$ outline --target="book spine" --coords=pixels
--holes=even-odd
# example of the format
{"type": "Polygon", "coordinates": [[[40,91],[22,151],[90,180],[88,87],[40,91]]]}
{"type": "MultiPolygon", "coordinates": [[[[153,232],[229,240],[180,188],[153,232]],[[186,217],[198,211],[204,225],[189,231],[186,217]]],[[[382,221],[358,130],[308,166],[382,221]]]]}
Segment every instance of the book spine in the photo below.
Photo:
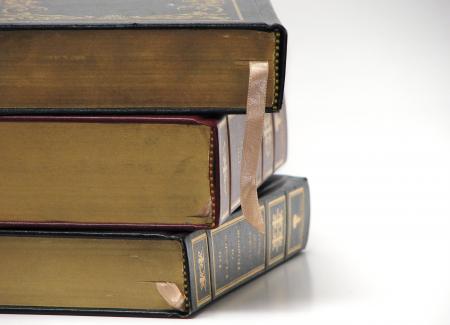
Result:
{"type": "Polygon", "coordinates": [[[230,156],[229,131],[228,120],[225,116],[217,125],[219,150],[218,173],[220,180],[219,182],[220,186],[220,218],[219,224],[230,214],[230,175],[231,171],[230,160],[230,156]]]}
{"type": "MultiPolygon", "coordinates": [[[[263,141],[261,153],[261,157],[257,172],[257,184],[260,185],[266,180],[279,168],[285,163],[287,150],[286,115],[284,108],[281,113],[267,113],[265,116],[263,141]]],[[[229,176],[221,175],[221,177],[229,177],[229,210],[232,214],[240,205],[240,180],[242,160],[242,150],[244,138],[246,117],[245,115],[228,115],[228,122],[229,164],[229,176]]],[[[221,224],[226,221],[226,215],[221,214],[221,224]]],[[[225,140],[219,139],[221,143],[225,140]]],[[[224,160],[223,155],[221,160],[224,160]]]]}
{"type": "Polygon", "coordinates": [[[274,141],[274,169],[276,170],[282,166],[286,162],[287,158],[288,148],[288,130],[286,114],[286,108],[284,105],[283,108],[280,112],[273,114],[273,119],[274,141]]]}
{"type": "Polygon", "coordinates": [[[237,115],[228,115],[229,137],[229,143],[230,167],[230,178],[231,182],[230,187],[230,211],[234,211],[239,207],[240,201],[240,177],[241,171],[242,153],[245,129],[245,116],[237,115]]]}
{"type": "Polygon", "coordinates": [[[266,222],[266,234],[261,234],[248,223],[239,211],[234,214],[231,220],[214,230],[198,231],[186,237],[185,242],[189,275],[189,312],[192,313],[198,310],[243,284],[264,273],[302,251],[307,245],[310,213],[308,185],[306,179],[297,179],[294,183],[277,190],[261,199],[261,212],[266,222]]]}
{"type": "Polygon", "coordinates": [[[266,179],[271,176],[274,172],[274,137],[273,118],[273,114],[265,114],[264,119],[263,143],[262,156],[262,167],[263,179],[266,179]]]}
{"type": "Polygon", "coordinates": [[[237,3],[242,7],[241,11],[243,17],[245,17],[249,24],[255,18],[253,14],[247,12],[245,8],[249,8],[250,4],[253,4],[257,9],[252,11],[257,12],[259,17],[255,20],[263,21],[274,32],[276,39],[275,68],[275,79],[274,100],[273,107],[266,110],[268,112],[277,112],[281,110],[283,105],[284,97],[285,82],[286,68],[287,52],[288,34],[286,28],[281,24],[270,0],[241,0],[237,3]]]}

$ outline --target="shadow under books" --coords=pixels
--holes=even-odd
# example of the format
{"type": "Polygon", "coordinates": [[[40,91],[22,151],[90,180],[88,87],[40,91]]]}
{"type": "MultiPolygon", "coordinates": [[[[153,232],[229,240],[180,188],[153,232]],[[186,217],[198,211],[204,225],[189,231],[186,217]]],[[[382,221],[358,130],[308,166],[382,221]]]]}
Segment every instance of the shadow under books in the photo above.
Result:
{"type": "Polygon", "coordinates": [[[301,308],[309,304],[313,298],[313,285],[307,254],[301,254],[254,280],[223,297],[195,316],[200,318],[209,314],[226,310],[231,311],[258,311],[283,310],[295,308],[301,308]]]}

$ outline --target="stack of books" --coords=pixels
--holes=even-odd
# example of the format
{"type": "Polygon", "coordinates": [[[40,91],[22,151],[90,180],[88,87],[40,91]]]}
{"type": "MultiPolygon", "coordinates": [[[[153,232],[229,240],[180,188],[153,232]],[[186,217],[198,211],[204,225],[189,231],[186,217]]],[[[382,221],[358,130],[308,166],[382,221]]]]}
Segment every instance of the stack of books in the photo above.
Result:
{"type": "Polygon", "coordinates": [[[0,312],[187,317],[227,293],[302,251],[306,247],[309,224],[309,192],[306,178],[272,175],[287,159],[287,132],[286,109],[283,104],[287,35],[267,0],[135,0],[122,2],[102,0],[64,0],[56,1],[0,1],[0,255],[0,312]]]}

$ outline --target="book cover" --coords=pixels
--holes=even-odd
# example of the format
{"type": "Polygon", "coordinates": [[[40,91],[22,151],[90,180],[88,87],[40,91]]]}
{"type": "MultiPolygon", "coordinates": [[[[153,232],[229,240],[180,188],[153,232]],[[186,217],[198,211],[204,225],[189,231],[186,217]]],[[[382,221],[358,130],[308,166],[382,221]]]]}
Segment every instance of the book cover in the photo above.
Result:
{"type": "Polygon", "coordinates": [[[282,108],[285,73],[287,34],[268,0],[133,0],[120,2],[103,0],[62,0],[58,1],[40,0],[2,0],[0,7],[0,114],[54,114],[119,113],[123,114],[144,113],[244,113],[246,107],[249,61],[267,61],[270,68],[266,106],[268,112],[278,111],[282,108]]]}
{"type": "MultiPolygon", "coordinates": [[[[153,228],[193,230],[203,228],[214,228],[225,222],[230,213],[239,206],[240,189],[239,184],[245,115],[236,115],[231,119],[225,117],[167,116],[153,116],[0,116],[0,146],[3,150],[0,165],[0,226],[12,228],[40,227],[79,228],[153,228]]],[[[266,129],[267,145],[263,151],[261,159],[260,179],[265,180],[277,168],[273,153],[285,145],[286,139],[277,137],[275,126],[268,122],[266,129]],[[263,174],[262,163],[270,165],[270,173],[263,174]]],[[[280,113],[266,113],[279,115],[284,116],[280,113]]]]}
{"type": "Polygon", "coordinates": [[[262,234],[246,222],[240,211],[236,211],[225,224],[214,230],[200,230],[193,233],[137,232],[85,232],[0,230],[0,248],[3,262],[0,266],[0,283],[2,290],[0,297],[0,313],[13,313],[77,314],[92,315],[187,317],[242,285],[301,252],[307,245],[310,219],[310,200],[307,179],[284,176],[273,176],[260,190],[261,213],[264,217],[267,234],[262,234]]]}

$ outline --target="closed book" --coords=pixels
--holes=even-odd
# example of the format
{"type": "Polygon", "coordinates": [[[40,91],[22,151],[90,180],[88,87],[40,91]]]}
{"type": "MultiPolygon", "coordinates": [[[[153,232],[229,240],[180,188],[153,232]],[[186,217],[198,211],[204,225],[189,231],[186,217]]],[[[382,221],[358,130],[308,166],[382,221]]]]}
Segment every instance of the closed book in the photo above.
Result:
{"type": "Polygon", "coordinates": [[[244,113],[246,108],[250,61],[269,62],[268,90],[266,101],[267,112],[279,111],[283,101],[287,36],[286,30],[279,22],[269,0],[133,0],[123,1],[93,0],[25,1],[0,1],[0,114],[49,114],[116,113],[244,113]]]}
{"type": "MultiPolygon", "coordinates": [[[[214,228],[223,223],[232,211],[239,207],[243,134],[245,126],[245,114],[232,117],[164,116],[0,116],[0,227],[129,228],[160,228],[186,230],[214,228]]],[[[286,138],[273,142],[277,137],[276,125],[270,122],[266,127],[266,136],[271,138],[263,148],[258,171],[261,181],[268,178],[278,164],[273,153],[286,146],[286,138]]],[[[285,113],[266,113],[279,115],[284,119],[285,113]]],[[[285,155],[279,159],[285,161],[285,155]]]]}
{"type": "Polygon", "coordinates": [[[310,215],[309,191],[306,179],[283,176],[273,176],[260,190],[260,209],[266,225],[265,235],[259,232],[249,224],[239,211],[235,212],[226,223],[214,230],[201,230],[191,233],[135,232],[80,232],[0,230],[0,252],[3,260],[0,266],[0,313],[41,313],[142,316],[186,317],[211,303],[236,288],[271,269],[302,251],[307,244],[310,215]]]}

